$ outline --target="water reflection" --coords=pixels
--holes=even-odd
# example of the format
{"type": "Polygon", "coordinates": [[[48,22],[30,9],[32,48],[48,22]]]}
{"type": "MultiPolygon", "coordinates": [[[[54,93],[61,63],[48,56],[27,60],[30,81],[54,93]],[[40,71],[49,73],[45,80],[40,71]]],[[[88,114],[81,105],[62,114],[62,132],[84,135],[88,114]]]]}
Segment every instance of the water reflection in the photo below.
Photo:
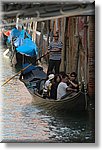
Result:
{"type": "MultiPolygon", "coordinates": [[[[40,108],[37,106],[33,105],[32,101],[32,97],[25,87],[24,86],[18,79],[18,77],[16,77],[7,84],[2,88],[3,101],[2,103],[0,99],[0,108],[2,105],[2,118],[0,124],[4,125],[3,126],[2,132],[1,134],[4,142],[57,142],[66,142],[70,143],[75,142],[75,143],[82,142],[80,143],[87,142],[94,142],[94,116],[92,116],[93,112],[85,113],[68,113],[60,112],[56,113],[52,112],[48,112],[42,108],[40,108]]],[[[11,68],[10,63],[8,58],[6,58],[2,57],[2,81],[3,82],[14,74],[15,74],[15,70],[11,68]]],[[[0,51],[1,55],[2,56],[2,50],[1,52],[0,51]]],[[[1,65],[0,68],[1,70],[1,65]]]]}

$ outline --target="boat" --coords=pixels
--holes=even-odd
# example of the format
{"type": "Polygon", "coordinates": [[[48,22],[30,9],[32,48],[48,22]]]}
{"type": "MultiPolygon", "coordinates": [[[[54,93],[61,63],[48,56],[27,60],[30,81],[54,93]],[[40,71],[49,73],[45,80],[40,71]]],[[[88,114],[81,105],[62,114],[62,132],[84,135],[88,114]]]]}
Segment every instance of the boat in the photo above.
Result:
{"type": "MultiPolygon", "coordinates": [[[[6,41],[7,45],[7,50],[5,50],[4,55],[9,57],[10,58],[11,66],[15,67],[16,70],[20,70],[22,69],[22,65],[26,62],[31,62],[34,66],[36,62],[36,58],[38,53],[38,48],[34,41],[32,41],[32,39],[30,35],[26,30],[22,29],[21,31],[16,27],[12,29],[8,36],[6,41]]],[[[7,34],[6,32],[5,34],[7,34]]]]}
{"type": "Polygon", "coordinates": [[[87,106],[87,102],[86,95],[87,97],[86,93],[81,90],[79,90],[79,92],[75,93],[77,92],[71,92],[59,100],[56,100],[47,98],[43,98],[42,93],[43,88],[47,75],[43,70],[43,68],[39,66],[32,66],[32,67],[28,69],[30,70],[25,70],[25,72],[23,72],[23,79],[20,79],[25,85],[26,86],[28,90],[31,94],[33,98],[33,104],[38,106],[41,107],[42,107],[48,110],[55,111],[55,110],[58,111],[64,111],[62,110],[71,111],[85,111],[87,106]]]}

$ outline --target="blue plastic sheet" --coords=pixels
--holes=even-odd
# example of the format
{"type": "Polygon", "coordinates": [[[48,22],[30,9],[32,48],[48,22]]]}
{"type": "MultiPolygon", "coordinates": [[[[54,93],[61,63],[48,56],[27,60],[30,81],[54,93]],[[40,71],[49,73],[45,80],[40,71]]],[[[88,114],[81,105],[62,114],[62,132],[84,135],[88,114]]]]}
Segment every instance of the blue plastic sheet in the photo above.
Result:
{"type": "Polygon", "coordinates": [[[16,28],[12,29],[10,36],[9,36],[7,41],[8,41],[9,44],[12,38],[16,38],[16,41],[15,39],[14,44],[16,48],[17,52],[22,53],[20,54],[25,54],[25,55],[33,57],[34,55],[38,55],[38,49],[36,45],[31,39],[31,37],[24,29],[20,31],[16,28]],[[28,38],[25,38],[25,34],[26,36],[28,38]]]}
{"type": "Polygon", "coordinates": [[[10,36],[8,36],[8,38],[7,42],[10,43],[12,38],[17,38],[14,43],[14,44],[16,47],[19,46],[21,46],[19,45],[23,42],[21,42],[23,38],[24,40],[25,34],[29,39],[33,39],[31,37],[24,29],[20,31],[16,28],[12,29],[11,32],[10,36]]]}
{"type": "Polygon", "coordinates": [[[20,54],[25,54],[25,55],[33,57],[33,56],[38,54],[38,50],[37,46],[33,41],[28,38],[27,38],[23,40],[23,45],[20,46],[16,48],[17,52],[22,53],[20,54]]]}
{"type": "Polygon", "coordinates": [[[20,37],[18,37],[14,42],[15,47],[21,46],[23,44],[24,38],[20,37]]]}
{"type": "Polygon", "coordinates": [[[7,42],[10,43],[12,38],[14,38],[19,37],[21,33],[17,28],[13,28],[11,31],[10,36],[8,36],[8,38],[7,42]]]}

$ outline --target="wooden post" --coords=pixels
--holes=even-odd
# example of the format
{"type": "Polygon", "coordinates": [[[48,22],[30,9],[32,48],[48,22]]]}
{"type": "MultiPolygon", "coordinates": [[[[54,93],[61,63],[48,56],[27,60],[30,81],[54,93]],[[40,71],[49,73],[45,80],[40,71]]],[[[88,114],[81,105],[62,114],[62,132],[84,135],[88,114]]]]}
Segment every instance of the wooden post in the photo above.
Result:
{"type": "Polygon", "coordinates": [[[89,73],[89,78],[88,87],[88,91],[91,98],[92,96],[92,99],[95,95],[95,16],[90,16],[89,19],[89,44],[88,59],[88,65],[89,71],[88,69],[89,73]]]}
{"type": "Polygon", "coordinates": [[[58,17],[56,20],[56,32],[58,29],[58,17]]]}
{"type": "Polygon", "coordinates": [[[84,79],[87,86],[87,80],[88,82],[87,78],[88,78],[87,74],[88,70],[88,64],[87,66],[88,62],[88,33],[87,32],[88,28],[87,19],[87,15],[84,19],[84,34],[85,48],[85,55],[84,68],[84,79]]]}
{"type": "Polygon", "coordinates": [[[53,18],[50,22],[50,43],[53,39],[54,27],[54,22],[53,18]]]}
{"type": "Polygon", "coordinates": [[[64,46],[65,44],[64,49],[64,70],[67,74],[68,72],[67,68],[68,64],[68,18],[68,17],[64,19],[66,19],[65,22],[65,29],[64,42],[64,46]]]}
{"type": "Polygon", "coordinates": [[[32,39],[35,43],[36,38],[36,34],[37,22],[35,21],[33,21],[33,30],[32,39]]]}
{"type": "Polygon", "coordinates": [[[72,31],[72,18],[70,16],[68,26],[68,32],[69,40],[69,44],[68,55],[68,59],[67,57],[68,61],[68,70],[67,68],[68,72],[71,72],[71,57],[72,43],[72,33],[71,35],[72,31]]]}
{"type": "Polygon", "coordinates": [[[39,57],[43,56],[41,55],[44,54],[43,43],[43,32],[45,23],[43,22],[41,22],[41,33],[39,39],[39,44],[38,49],[39,47],[39,51],[38,54],[39,52],[39,57]]]}
{"type": "Polygon", "coordinates": [[[69,72],[68,69],[68,52],[69,44],[68,31],[68,17],[66,18],[65,29],[65,36],[64,40],[65,46],[65,72],[68,73],[69,72]]]}
{"type": "Polygon", "coordinates": [[[73,46],[73,55],[72,55],[74,59],[73,62],[72,71],[75,71],[77,74],[79,71],[79,64],[80,66],[79,61],[80,47],[79,43],[80,45],[79,41],[80,43],[80,39],[78,31],[78,17],[74,18],[75,20],[75,21],[73,25],[73,30],[75,27],[75,32],[73,34],[73,41],[74,39],[73,46]]]}
{"type": "Polygon", "coordinates": [[[60,70],[63,71],[64,71],[64,65],[65,51],[65,26],[66,18],[62,18],[61,27],[62,33],[62,37],[61,35],[62,39],[61,40],[63,44],[62,52],[62,56],[60,70]]]}
{"type": "Polygon", "coordinates": [[[47,48],[49,44],[50,31],[50,22],[51,21],[47,20],[47,48]]]}

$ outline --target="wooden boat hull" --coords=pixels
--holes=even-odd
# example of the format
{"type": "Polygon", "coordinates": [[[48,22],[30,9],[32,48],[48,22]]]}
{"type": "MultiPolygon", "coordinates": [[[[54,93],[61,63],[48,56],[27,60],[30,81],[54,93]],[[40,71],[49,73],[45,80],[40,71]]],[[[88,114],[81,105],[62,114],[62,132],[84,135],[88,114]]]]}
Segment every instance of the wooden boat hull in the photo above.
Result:
{"type": "Polygon", "coordinates": [[[28,75],[28,78],[26,74],[25,77],[26,79],[23,80],[24,83],[33,97],[33,104],[38,106],[41,107],[48,109],[46,110],[51,110],[55,111],[53,110],[59,111],[59,110],[76,111],[84,111],[86,109],[87,105],[87,101],[86,97],[87,98],[84,92],[80,91],[76,93],[77,92],[71,93],[64,98],[60,100],[56,100],[45,98],[42,97],[37,90],[36,91],[34,85],[37,81],[36,79],[37,77],[41,78],[43,75],[43,81],[45,77],[44,71],[40,69],[40,71],[39,69],[37,73],[34,69],[31,74],[30,72],[28,75]]]}
{"type": "Polygon", "coordinates": [[[45,99],[40,96],[36,93],[29,92],[32,94],[33,98],[33,104],[35,105],[39,105],[37,106],[42,107],[48,110],[56,111],[54,110],[59,111],[59,110],[62,111],[60,110],[73,111],[84,111],[87,104],[86,105],[87,101],[86,103],[85,98],[84,92],[83,94],[81,91],[77,93],[72,96],[68,97],[65,97],[67,98],[61,100],[57,100],[45,99]]]}

